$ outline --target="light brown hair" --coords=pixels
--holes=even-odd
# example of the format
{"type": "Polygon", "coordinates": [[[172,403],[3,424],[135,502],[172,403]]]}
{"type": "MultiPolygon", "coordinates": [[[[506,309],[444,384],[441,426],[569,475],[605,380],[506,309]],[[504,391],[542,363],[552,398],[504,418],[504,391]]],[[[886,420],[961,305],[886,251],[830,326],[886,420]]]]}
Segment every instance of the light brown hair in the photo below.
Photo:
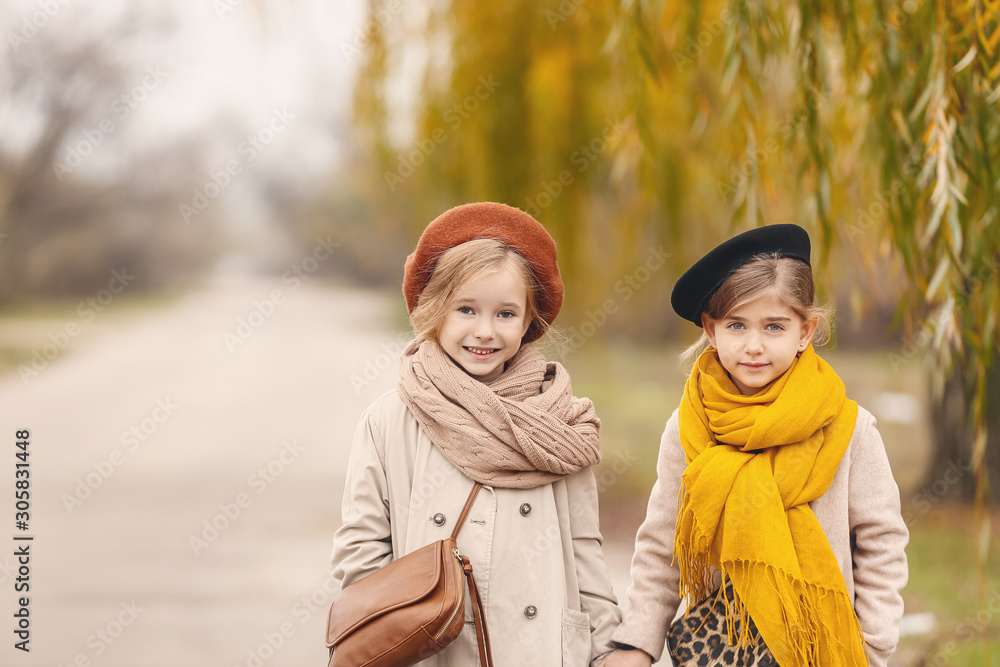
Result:
{"type": "MultiPolygon", "coordinates": [[[[769,293],[774,294],[805,320],[818,317],[818,325],[811,341],[815,346],[825,345],[830,338],[832,313],[831,309],[817,301],[811,267],[804,262],[774,254],[760,254],[733,272],[710,298],[703,311],[714,320],[720,320],[739,307],[769,293]]],[[[700,339],[681,354],[681,361],[686,365],[695,361],[710,344],[707,334],[703,333],[700,339]]]]}
{"type": "Polygon", "coordinates": [[[525,321],[544,332],[549,325],[539,317],[538,304],[539,287],[528,262],[508,245],[496,239],[475,239],[450,248],[439,257],[432,276],[418,298],[418,302],[409,316],[416,340],[437,340],[440,328],[452,305],[456,294],[465,286],[485,277],[506,269],[512,270],[521,280],[527,291],[525,321]]]}

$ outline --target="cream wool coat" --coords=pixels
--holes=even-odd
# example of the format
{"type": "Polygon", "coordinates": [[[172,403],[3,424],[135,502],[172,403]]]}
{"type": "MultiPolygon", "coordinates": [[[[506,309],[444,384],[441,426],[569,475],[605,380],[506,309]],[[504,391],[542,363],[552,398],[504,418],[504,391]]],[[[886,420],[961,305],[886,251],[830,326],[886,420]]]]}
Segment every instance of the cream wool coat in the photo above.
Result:
{"type": "MultiPolygon", "coordinates": [[[[860,407],[852,438],[828,491],[810,504],[832,546],[868,644],[870,664],[874,667],[886,665],[898,642],[903,603],[900,593],[908,578],[905,550],[909,534],[900,512],[899,495],[873,415],[860,407]]],[[[643,649],[658,660],[663,652],[668,627],[680,608],[679,571],[672,563],[678,494],[686,461],[680,440],[678,410],[669,419],[661,443],[657,467],[658,477],[650,497],[646,518],[636,536],[636,548],[631,567],[632,583],[627,592],[628,601],[622,625],[613,633],[613,641],[643,649]]],[[[671,664],[667,656],[662,664],[671,664]]]]}
{"type": "MultiPolygon", "coordinates": [[[[585,667],[611,650],[611,634],[621,618],[605,564],[599,527],[596,483],[592,471],[586,469],[551,484],[531,489],[482,488],[458,537],[459,550],[470,558],[483,600],[496,667],[520,667],[524,665],[585,667]]],[[[360,421],[350,456],[342,506],[343,524],[334,537],[334,575],[344,588],[402,555],[449,536],[474,484],[434,447],[395,389],[375,401],[360,421]]],[[[471,608],[467,602],[465,628],[456,641],[439,654],[418,664],[427,667],[471,667],[480,665],[471,608]]]]}

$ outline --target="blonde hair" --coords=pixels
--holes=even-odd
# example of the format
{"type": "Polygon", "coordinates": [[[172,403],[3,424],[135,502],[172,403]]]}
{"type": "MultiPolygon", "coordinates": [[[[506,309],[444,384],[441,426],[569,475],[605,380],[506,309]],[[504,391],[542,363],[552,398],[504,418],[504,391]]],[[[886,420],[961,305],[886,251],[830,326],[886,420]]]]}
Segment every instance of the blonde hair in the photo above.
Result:
{"type": "MultiPolygon", "coordinates": [[[[720,320],[739,307],[769,293],[775,295],[806,321],[816,316],[818,324],[811,341],[815,346],[825,345],[829,340],[831,331],[832,309],[817,302],[811,266],[803,262],[773,253],[755,255],[752,260],[734,271],[710,298],[703,311],[714,320],[720,320]]],[[[700,339],[681,354],[681,361],[686,365],[691,364],[711,345],[707,334],[703,333],[700,339]]]]}
{"type": "Polygon", "coordinates": [[[534,327],[544,333],[549,326],[539,315],[538,305],[540,288],[526,259],[502,241],[487,238],[469,241],[450,248],[440,255],[432,275],[419,297],[416,305],[409,316],[416,340],[437,340],[440,329],[454,301],[455,295],[464,287],[478,280],[506,269],[511,270],[522,282],[527,291],[525,321],[530,323],[529,331],[534,327]]]}

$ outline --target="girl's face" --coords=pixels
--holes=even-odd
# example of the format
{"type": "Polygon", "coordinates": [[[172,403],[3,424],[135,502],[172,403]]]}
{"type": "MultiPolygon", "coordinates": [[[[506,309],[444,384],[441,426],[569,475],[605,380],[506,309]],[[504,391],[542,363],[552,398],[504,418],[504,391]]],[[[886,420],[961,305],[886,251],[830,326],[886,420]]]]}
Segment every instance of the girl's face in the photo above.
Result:
{"type": "Polygon", "coordinates": [[[719,320],[715,320],[706,314],[702,314],[703,327],[723,366],[742,395],[751,396],[779,377],[790,368],[798,353],[806,349],[818,324],[818,318],[804,319],[775,294],[766,294],[735,309],[719,320]]]}
{"type": "Polygon", "coordinates": [[[438,343],[450,357],[469,374],[482,381],[489,381],[499,376],[504,370],[504,364],[517,353],[531,321],[526,321],[527,289],[522,280],[512,269],[505,267],[496,273],[484,277],[461,288],[457,293],[439,330],[438,343]]]}

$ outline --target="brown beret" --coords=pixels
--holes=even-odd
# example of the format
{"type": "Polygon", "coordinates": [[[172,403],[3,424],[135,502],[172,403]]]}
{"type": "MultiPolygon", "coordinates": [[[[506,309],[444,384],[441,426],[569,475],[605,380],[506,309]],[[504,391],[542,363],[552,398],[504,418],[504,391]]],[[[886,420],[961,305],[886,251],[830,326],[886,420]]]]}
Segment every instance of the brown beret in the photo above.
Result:
{"type": "MultiPolygon", "coordinates": [[[[541,224],[526,212],[503,204],[486,202],[462,205],[448,210],[431,222],[422,234],[414,251],[405,261],[403,290],[409,313],[416,307],[420,295],[432,276],[439,258],[448,249],[472,240],[489,238],[498,240],[508,245],[527,261],[540,288],[538,296],[539,317],[551,325],[561,308],[564,290],[556,259],[556,247],[554,241],[541,224]]],[[[523,339],[526,344],[537,339],[545,332],[533,322],[523,339]]]]}

